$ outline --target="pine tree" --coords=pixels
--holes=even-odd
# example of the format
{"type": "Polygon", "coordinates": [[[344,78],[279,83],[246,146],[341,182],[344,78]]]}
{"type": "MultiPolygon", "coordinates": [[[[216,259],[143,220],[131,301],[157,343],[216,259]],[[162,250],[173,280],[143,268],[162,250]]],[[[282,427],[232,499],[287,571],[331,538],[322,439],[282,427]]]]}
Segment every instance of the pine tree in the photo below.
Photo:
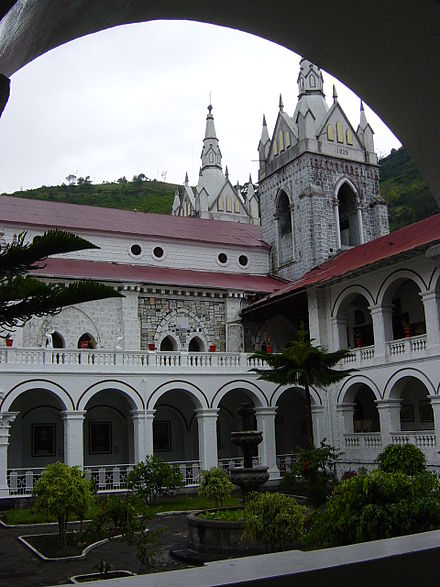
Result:
{"type": "Polygon", "coordinates": [[[43,268],[48,256],[87,249],[95,249],[100,248],[88,241],[71,233],[59,230],[49,230],[41,236],[37,236],[31,241],[26,240],[27,232],[20,233],[11,243],[6,245],[0,253],[0,327],[7,331],[22,325],[34,316],[53,315],[61,311],[63,307],[89,301],[113,297],[121,297],[121,294],[111,287],[91,281],[78,281],[67,284],[49,284],[27,274],[33,270],[43,268]]]}

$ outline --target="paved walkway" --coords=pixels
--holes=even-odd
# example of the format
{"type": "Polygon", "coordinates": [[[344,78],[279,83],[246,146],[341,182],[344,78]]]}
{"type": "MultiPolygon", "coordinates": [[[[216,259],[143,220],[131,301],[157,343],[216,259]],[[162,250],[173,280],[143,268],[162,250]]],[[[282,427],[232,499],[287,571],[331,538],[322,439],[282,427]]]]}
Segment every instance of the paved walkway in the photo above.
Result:
{"type": "MultiPolygon", "coordinates": [[[[108,543],[90,551],[83,560],[69,561],[42,561],[18,540],[18,536],[30,534],[57,533],[57,525],[48,525],[35,527],[7,528],[0,526],[0,587],[43,587],[68,583],[69,576],[96,571],[101,559],[110,563],[113,568],[139,571],[139,566],[133,555],[130,554],[126,545],[119,543],[108,543]]],[[[180,515],[161,516],[150,521],[149,527],[165,526],[168,530],[160,540],[161,546],[158,563],[159,570],[169,570],[185,568],[184,564],[177,561],[170,557],[169,553],[170,547],[183,547],[186,542],[187,529],[185,513],[180,515]]]]}

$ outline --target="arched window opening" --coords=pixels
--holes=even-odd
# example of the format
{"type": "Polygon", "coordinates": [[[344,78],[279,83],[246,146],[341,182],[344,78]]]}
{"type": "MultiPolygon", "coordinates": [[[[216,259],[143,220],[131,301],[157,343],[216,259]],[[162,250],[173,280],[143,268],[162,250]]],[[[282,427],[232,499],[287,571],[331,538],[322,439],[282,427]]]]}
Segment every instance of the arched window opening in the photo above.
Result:
{"type": "Polygon", "coordinates": [[[219,197],[217,200],[217,210],[220,211],[224,211],[224,203],[223,198],[224,197],[220,196],[219,197]]]}
{"type": "Polygon", "coordinates": [[[279,150],[280,152],[284,150],[284,144],[283,135],[283,131],[280,130],[279,133],[279,150]]]}
{"type": "Polygon", "coordinates": [[[285,147],[286,149],[291,147],[291,139],[290,134],[287,130],[285,133],[285,147]]]}
{"type": "Polygon", "coordinates": [[[410,280],[405,280],[399,284],[392,298],[392,331],[394,340],[406,338],[413,336],[426,334],[426,324],[423,303],[420,297],[420,291],[416,283],[410,280]]]}
{"type": "Polygon", "coordinates": [[[337,142],[340,143],[344,143],[344,136],[342,124],[339,120],[336,124],[337,142]]]}
{"type": "Polygon", "coordinates": [[[340,243],[342,247],[347,246],[356,246],[361,244],[361,228],[359,225],[359,215],[358,215],[355,195],[353,191],[347,183],[344,183],[340,189],[337,196],[339,203],[338,211],[339,219],[340,243]]]}
{"type": "Polygon", "coordinates": [[[400,423],[402,431],[409,431],[430,430],[434,430],[434,416],[432,406],[429,397],[428,391],[423,383],[417,379],[412,377],[407,377],[401,384],[397,383],[397,388],[400,388],[400,399],[401,403],[400,412],[400,423]]]}
{"type": "Polygon", "coordinates": [[[334,141],[335,139],[334,129],[332,125],[330,123],[327,128],[327,139],[330,141],[334,141]]]}
{"type": "Polygon", "coordinates": [[[226,199],[226,212],[232,213],[232,199],[230,194],[227,194],[226,199]]]}
{"type": "Polygon", "coordinates": [[[52,333],[52,344],[53,348],[65,348],[65,343],[64,339],[61,334],[56,331],[52,333]]]}
{"type": "Polygon", "coordinates": [[[234,202],[234,209],[235,213],[239,214],[240,212],[240,204],[238,198],[236,198],[234,202]]]}
{"type": "Polygon", "coordinates": [[[204,352],[204,345],[202,341],[199,337],[195,336],[190,341],[188,347],[189,352],[204,352]]]}
{"type": "Polygon", "coordinates": [[[316,87],[316,79],[314,75],[312,73],[309,78],[310,82],[309,81],[311,89],[316,87]]]}
{"type": "Polygon", "coordinates": [[[348,145],[353,145],[353,135],[350,129],[347,129],[346,134],[346,141],[348,145]]]}
{"type": "Polygon", "coordinates": [[[290,208],[290,202],[286,193],[282,192],[279,197],[277,205],[278,223],[279,251],[279,257],[280,263],[284,263],[290,261],[293,256],[292,225],[292,222],[290,208]]]}
{"type": "Polygon", "coordinates": [[[361,385],[356,392],[354,399],[353,428],[354,433],[364,433],[379,432],[380,430],[379,413],[375,401],[376,399],[374,393],[365,385],[361,385]]]}
{"type": "Polygon", "coordinates": [[[174,340],[171,336],[167,336],[161,341],[160,348],[161,351],[170,352],[177,350],[177,346],[175,341],[174,340]]]}
{"type": "Polygon", "coordinates": [[[85,333],[79,338],[78,343],[78,348],[85,349],[91,349],[96,348],[96,342],[94,338],[88,333],[85,333]]]}

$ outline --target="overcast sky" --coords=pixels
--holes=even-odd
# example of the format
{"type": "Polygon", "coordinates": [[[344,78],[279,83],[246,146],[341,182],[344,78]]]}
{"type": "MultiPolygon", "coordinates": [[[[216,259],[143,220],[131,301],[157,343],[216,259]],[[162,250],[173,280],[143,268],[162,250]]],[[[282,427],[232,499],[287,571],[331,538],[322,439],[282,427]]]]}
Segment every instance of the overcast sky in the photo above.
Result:
{"type": "MultiPolygon", "coordinates": [[[[279,96],[281,91],[286,112],[292,115],[297,99],[297,79],[300,57],[282,47],[248,34],[207,24],[171,21],[158,21],[119,27],[76,40],[44,55],[13,75],[11,82],[11,96],[0,122],[0,193],[65,182],[66,175],[90,176],[93,182],[113,181],[124,175],[130,180],[134,174],[143,173],[151,179],[161,179],[165,172],[167,181],[182,183],[187,170],[191,185],[197,183],[207,107],[211,93],[216,128],[223,157],[223,167],[228,164],[231,182],[246,182],[250,172],[257,179],[257,149],[264,112],[271,133],[277,116],[279,96]]],[[[331,104],[332,84],[336,83],[340,103],[356,130],[359,120],[359,98],[324,71],[326,101],[331,104]]],[[[367,117],[375,132],[375,144],[378,155],[385,155],[401,144],[366,104],[367,117]]]]}

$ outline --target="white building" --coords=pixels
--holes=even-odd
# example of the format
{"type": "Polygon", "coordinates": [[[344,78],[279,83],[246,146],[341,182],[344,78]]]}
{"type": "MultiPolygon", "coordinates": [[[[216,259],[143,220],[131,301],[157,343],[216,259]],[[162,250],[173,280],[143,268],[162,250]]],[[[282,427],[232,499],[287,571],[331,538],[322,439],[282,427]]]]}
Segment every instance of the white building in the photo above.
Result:
{"type": "Polygon", "coordinates": [[[291,118],[282,103],[271,139],[265,123],[259,147],[260,173],[261,225],[251,182],[246,199],[232,186],[221,168],[221,155],[209,106],[199,182],[195,192],[185,180],[184,193],[176,195],[171,216],[0,197],[0,222],[5,243],[25,229],[30,239],[52,226],[70,230],[90,240],[101,248],[50,258],[39,276],[52,281],[94,278],[119,288],[126,297],[68,307],[55,317],[35,318],[14,334],[13,346],[0,349],[0,496],[27,494],[46,463],[58,460],[85,468],[103,490],[123,488],[129,466],[153,452],[169,461],[179,463],[188,483],[195,483],[198,471],[220,463],[224,466],[241,457],[230,441],[230,432],[241,428],[237,412],[243,401],[255,405],[256,427],[264,432],[257,458],[269,467],[272,478],[278,478],[292,450],[306,439],[303,390],[293,387],[285,389],[260,381],[248,370],[255,364],[248,355],[270,337],[275,352],[295,336],[298,324],[304,319],[317,342],[331,350],[347,346],[354,349],[348,363],[359,371],[328,390],[313,389],[313,418],[316,443],[325,438],[344,449],[345,468],[371,463],[385,444],[413,442],[425,451],[430,465],[437,466],[440,440],[440,398],[439,269],[440,215],[388,235],[387,213],[379,192],[379,175],[372,134],[362,107],[359,127],[354,130],[337,101],[336,91],[330,109],[325,102],[320,69],[303,59],[299,79],[299,102],[291,118]]]}

